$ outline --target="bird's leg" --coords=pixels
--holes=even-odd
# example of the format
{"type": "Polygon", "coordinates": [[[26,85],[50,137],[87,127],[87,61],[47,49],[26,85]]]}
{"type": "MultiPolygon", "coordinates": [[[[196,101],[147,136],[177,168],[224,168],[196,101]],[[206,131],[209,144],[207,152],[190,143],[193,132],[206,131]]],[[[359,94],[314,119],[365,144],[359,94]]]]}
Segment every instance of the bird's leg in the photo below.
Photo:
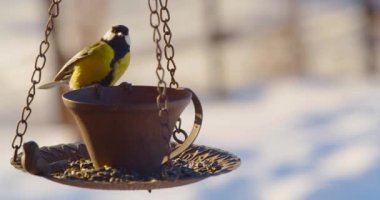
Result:
{"type": "Polygon", "coordinates": [[[95,91],[95,95],[99,100],[103,95],[103,86],[100,84],[95,84],[93,85],[94,87],[95,91]]]}
{"type": "Polygon", "coordinates": [[[82,87],[81,89],[86,88],[90,88],[94,87],[95,93],[96,98],[100,99],[103,95],[103,88],[104,86],[98,83],[93,83],[95,84],[90,84],[92,85],[82,87]]]}
{"type": "Polygon", "coordinates": [[[133,88],[131,83],[125,82],[123,82],[119,84],[119,86],[124,88],[126,91],[130,93],[131,91],[132,93],[133,88]]]}

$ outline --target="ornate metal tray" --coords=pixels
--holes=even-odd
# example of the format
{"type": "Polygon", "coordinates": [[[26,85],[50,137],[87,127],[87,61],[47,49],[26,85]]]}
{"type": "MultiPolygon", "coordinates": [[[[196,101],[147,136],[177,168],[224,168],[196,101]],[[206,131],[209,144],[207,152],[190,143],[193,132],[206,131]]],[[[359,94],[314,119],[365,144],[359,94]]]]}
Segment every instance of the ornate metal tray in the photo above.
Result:
{"type": "MultiPolygon", "coordinates": [[[[51,165],[55,165],[55,169],[47,174],[40,175],[52,181],[68,185],[86,188],[114,190],[148,190],[174,187],[188,184],[200,181],[206,178],[230,172],[239,167],[241,162],[237,156],[222,150],[198,145],[193,145],[174,159],[171,165],[163,165],[160,173],[149,177],[144,177],[140,176],[136,173],[127,173],[122,170],[114,169],[110,167],[105,167],[99,170],[94,169],[91,162],[85,145],[80,143],[74,144],[66,144],[40,148],[41,158],[51,165]]],[[[25,170],[21,163],[23,153],[18,153],[16,161],[11,163],[18,169],[25,170]]]]}

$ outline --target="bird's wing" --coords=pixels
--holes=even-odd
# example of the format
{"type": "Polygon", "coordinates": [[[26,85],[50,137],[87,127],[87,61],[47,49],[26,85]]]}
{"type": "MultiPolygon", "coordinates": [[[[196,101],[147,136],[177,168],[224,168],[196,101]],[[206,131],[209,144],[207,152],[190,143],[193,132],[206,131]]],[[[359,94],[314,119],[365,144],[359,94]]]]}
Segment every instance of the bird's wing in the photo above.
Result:
{"type": "Polygon", "coordinates": [[[73,74],[75,63],[82,59],[87,57],[91,55],[97,47],[101,45],[101,41],[90,46],[85,48],[72,57],[61,69],[57,74],[54,79],[54,82],[56,82],[70,79],[71,75],[73,74]]]}

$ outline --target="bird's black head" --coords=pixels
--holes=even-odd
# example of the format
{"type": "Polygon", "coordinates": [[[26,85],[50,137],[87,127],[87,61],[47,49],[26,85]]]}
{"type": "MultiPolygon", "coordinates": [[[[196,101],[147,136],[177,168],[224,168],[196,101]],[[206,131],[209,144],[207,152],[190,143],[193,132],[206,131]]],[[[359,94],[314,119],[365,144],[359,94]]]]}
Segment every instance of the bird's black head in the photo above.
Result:
{"type": "Polygon", "coordinates": [[[126,26],[122,25],[115,25],[117,26],[113,26],[110,30],[108,30],[102,38],[102,40],[108,43],[115,41],[115,40],[119,42],[124,42],[120,40],[123,40],[129,47],[130,45],[129,30],[126,26]]]}
{"type": "Polygon", "coordinates": [[[123,57],[126,53],[130,51],[130,43],[129,31],[128,27],[127,27],[123,25],[117,25],[115,26],[114,26],[109,30],[104,35],[101,40],[105,42],[111,46],[114,49],[115,53],[115,58],[117,59],[123,57]]]}
{"type": "Polygon", "coordinates": [[[126,36],[127,35],[129,35],[129,31],[128,27],[127,27],[123,25],[117,25],[112,27],[112,32],[117,33],[115,34],[120,33],[126,36]]]}

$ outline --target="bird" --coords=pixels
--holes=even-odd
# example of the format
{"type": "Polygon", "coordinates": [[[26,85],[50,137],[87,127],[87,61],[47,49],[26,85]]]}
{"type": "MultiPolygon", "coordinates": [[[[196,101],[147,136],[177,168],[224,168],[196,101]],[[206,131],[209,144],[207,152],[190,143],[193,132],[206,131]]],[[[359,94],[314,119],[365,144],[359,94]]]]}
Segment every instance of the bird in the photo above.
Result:
{"type": "Polygon", "coordinates": [[[48,89],[58,85],[66,84],[68,83],[71,90],[76,90],[85,87],[93,85],[110,86],[114,85],[117,81],[124,73],[128,67],[130,62],[130,46],[131,44],[128,27],[121,25],[115,25],[105,33],[99,41],[83,49],[76,54],[69,60],[68,60],[56,75],[52,82],[47,83],[40,86],[39,89],[48,89]]]}

